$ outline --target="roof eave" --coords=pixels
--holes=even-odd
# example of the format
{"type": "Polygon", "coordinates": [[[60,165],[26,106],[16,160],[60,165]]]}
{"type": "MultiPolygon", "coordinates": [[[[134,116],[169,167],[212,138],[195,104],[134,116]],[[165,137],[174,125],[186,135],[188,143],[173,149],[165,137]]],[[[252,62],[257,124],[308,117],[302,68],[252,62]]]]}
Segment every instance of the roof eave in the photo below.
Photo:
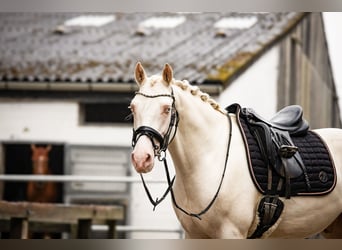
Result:
{"type": "MultiPolygon", "coordinates": [[[[137,91],[138,87],[136,83],[124,83],[120,82],[114,83],[96,83],[64,82],[37,82],[15,81],[0,81],[0,90],[16,90],[39,91],[66,91],[95,92],[108,92],[127,93],[131,93],[137,91]]],[[[207,93],[211,95],[219,95],[223,90],[222,84],[216,83],[214,84],[203,84],[199,86],[202,91],[207,93]]]]}

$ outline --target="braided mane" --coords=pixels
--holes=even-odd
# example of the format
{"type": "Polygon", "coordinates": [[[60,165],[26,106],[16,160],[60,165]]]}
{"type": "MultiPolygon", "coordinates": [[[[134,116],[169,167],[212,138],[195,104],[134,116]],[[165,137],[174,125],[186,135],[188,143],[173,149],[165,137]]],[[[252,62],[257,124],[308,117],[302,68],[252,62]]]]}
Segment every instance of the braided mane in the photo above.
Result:
{"type": "MultiPolygon", "coordinates": [[[[190,84],[187,80],[177,80],[173,79],[171,83],[179,87],[183,90],[186,91],[188,90],[193,96],[197,96],[201,98],[201,100],[205,102],[210,104],[214,110],[216,110],[222,113],[223,114],[227,114],[226,110],[222,109],[219,104],[206,93],[202,92],[198,86],[194,86],[190,84]]],[[[153,86],[158,82],[160,81],[160,76],[158,75],[152,75],[150,78],[150,82],[151,86],[153,86]]]]}
{"type": "Polygon", "coordinates": [[[189,90],[192,95],[200,97],[202,101],[209,103],[214,109],[222,113],[222,114],[226,114],[227,112],[223,109],[221,108],[219,104],[206,93],[202,92],[198,86],[194,86],[190,84],[187,80],[175,80],[174,79],[173,84],[179,87],[184,91],[189,90]]]}

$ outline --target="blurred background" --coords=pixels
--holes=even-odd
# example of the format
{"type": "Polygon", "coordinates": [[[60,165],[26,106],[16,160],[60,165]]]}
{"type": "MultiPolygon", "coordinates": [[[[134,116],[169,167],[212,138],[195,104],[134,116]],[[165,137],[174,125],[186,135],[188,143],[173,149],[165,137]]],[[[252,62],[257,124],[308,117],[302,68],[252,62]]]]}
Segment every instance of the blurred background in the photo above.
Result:
{"type": "MultiPolygon", "coordinates": [[[[282,107],[293,104],[301,105],[312,129],[326,127],[341,127],[341,104],[340,99],[342,88],[341,72],[338,68],[341,52],[340,47],[341,41],[338,26],[342,21],[340,13],[301,12],[205,13],[57,13],[0,13],[0,199],[9,202],[29,201],[28,182],[41,180],[35,174],[32,145],[44,148],[51,145],[44,167],[50,171],[47,175],[53,175],[55,195],[49,203],[63,204],[67,208],[73,205],[107,206],[122,211],[113,217],[101,217],[103,221],[116,219],[115,237],[135,239],[146,238],[183,238],[183,232],[174,214],[169,197],[154,212],[141,183],[130,162],[132,127],[128,106],[137,88],[133,75],[135,64],[140,60],[148,75],[160,73],[166,62],[173,67],[175,79],[185,79],[213,97],[224,107],[236,102],[245,107],[251,107],[266,118],[270,118],[282,107]]],[[[156,166],[146,178],[154,196],[160,196],[167,186],[162,166],[156,166]]],[[[110,230],[108,223],[94,223],[90,226],[90,238],[104,238],[110,230]]],[[[0,230],[4,239],[11,225],[7,217],[2,214],[0,230]]],[[[69,226],[61,238],[72,238],[72,231],[69,226]]]]}

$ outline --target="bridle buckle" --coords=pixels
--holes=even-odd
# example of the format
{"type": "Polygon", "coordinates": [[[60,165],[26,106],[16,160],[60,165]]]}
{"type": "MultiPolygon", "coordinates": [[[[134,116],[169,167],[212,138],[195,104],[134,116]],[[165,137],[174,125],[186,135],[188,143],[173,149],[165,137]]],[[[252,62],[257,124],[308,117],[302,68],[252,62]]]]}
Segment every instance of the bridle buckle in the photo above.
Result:
{"type": "Polygon", "coordinates": [[[164,161],[166,158],[166,151],[164,150],[162,150],[158,152],[157,157],[158,155],[158,160],[160,161],[164,161]]]}

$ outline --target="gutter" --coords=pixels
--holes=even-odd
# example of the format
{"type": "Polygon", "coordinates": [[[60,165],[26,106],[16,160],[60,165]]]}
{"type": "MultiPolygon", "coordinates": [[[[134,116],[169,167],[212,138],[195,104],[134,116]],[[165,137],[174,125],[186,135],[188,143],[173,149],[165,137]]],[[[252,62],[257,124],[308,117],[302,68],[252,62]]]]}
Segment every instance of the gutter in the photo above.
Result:
{"type": "MultiPolygon", "coordinates": [[[[112,83],[96,83],[74,82],[38,82],[16,81],[0,81],[0,90],[16,90],[39,91],[70,91],[93,92],[108,92],[127,93],[131,93],[137,91],[138,87],[136,83],[124,83],[120,82],[112,83]]],[[[223,86],[220,84],[209,84],[207,85],[199,85],[199,87],[202,91],[211,95],[219,95],[223,90],[223,86]]]]}

